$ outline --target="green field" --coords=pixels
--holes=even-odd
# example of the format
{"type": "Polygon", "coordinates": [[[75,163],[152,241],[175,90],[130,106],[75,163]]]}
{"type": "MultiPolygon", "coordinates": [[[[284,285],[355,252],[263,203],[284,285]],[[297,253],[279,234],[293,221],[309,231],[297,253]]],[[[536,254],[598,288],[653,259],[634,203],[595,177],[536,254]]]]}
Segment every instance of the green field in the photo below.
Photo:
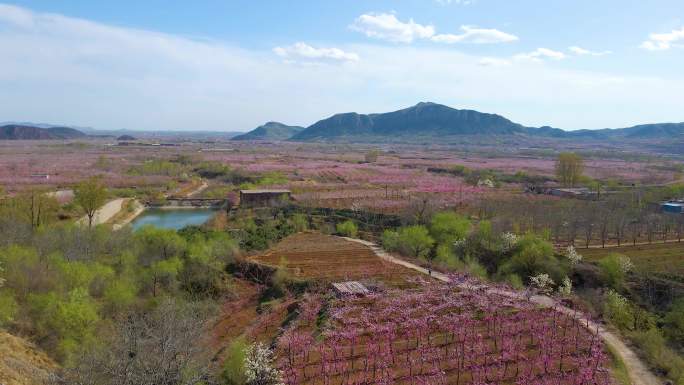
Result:
{"type": "Polygon", "coordinates": [[[684,276],[684,242],[674,242],[670,243],[662,243],[646,245],[583,249],[577,251],[584,256],[586,261],[596,261],[612,253],[616,253],[628,256],[636,266],[637,270],[642,271],[654,272],[684,276]]]}

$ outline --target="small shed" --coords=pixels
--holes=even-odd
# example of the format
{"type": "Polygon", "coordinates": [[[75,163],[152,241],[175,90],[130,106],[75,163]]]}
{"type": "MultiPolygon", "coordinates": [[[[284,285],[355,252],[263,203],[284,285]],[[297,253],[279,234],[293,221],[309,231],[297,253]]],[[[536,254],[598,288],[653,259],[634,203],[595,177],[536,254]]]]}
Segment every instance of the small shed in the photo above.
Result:
{"type": "Polygon", "coordinates": [[[333,288],[337,295],[342,296],[350,295],[363,296],[371,293],[369,289],[368,289],[362,284],[356,281],[348,281],[346,282],[332,283],[333,288]]]}
{"type": "Polygon", "coordinates": [[[257,189],[253,190],[240,190],[240,207],[264,207],[273,206],[279,203],[288,202],[291,198],[291,191],[283,189],[257,189]]]}

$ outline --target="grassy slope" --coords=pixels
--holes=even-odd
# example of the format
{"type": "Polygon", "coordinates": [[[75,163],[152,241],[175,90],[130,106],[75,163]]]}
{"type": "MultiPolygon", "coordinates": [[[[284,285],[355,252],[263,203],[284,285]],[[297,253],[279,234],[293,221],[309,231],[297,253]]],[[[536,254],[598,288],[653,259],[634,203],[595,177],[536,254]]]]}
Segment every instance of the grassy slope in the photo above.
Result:
{"type": "Polygon", "coordinates": [[[51,371],[57,368],[57,364],[43,352],[30,343],[23,339],[9,334],[0,330],[0,384],[9,385],[31,385],[39,383],[47,377],[51,371]]]}
{"type": "Polygon", "coordinates": [[[587,261],[596,261],[612,253],[616,253],[628,256],[640,271],[644,271],[662,273],[677,275],[684,277],[684,242],[671,242],[646,245],[601,248],[583,249],[579,252],[584,256],[587,261]]]}

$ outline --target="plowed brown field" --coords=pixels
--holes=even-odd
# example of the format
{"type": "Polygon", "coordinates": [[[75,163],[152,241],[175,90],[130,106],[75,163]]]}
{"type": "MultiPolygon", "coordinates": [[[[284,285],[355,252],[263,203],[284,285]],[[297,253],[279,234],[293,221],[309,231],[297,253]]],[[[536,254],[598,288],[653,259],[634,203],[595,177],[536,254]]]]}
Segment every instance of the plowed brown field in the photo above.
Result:
{"type": "Polygon", "coordinates": [[[407,278],[417,276],[416,272],[378,258],[371,249],[364,245],[346,240],[340,237],[325,235],[317,233],[299,233],[286,238],[262,255],[252,258],[257,262],[273,266],[284,266],[296,277],[317,279],[327,281],[364,280],[369,279],[378,280],[393,286],[404,286],[407,282],[407,278]]]}

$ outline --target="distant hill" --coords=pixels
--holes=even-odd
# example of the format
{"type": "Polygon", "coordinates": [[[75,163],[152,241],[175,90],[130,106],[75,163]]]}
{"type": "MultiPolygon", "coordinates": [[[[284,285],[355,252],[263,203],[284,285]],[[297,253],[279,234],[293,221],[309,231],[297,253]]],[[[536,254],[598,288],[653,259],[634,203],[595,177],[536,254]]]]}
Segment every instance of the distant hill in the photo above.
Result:
{"type": "Polygon", "coordinates": [[[479,112],[472,110],[460,110],[439,104],[426,102],[421,102],[414,106],[389,113],[367,114],[350,113],[336,114],[329,118],[319,121],[291,138],[292,141],[332,140],[344,138],[358,138],[366,136],[395,138],[400,137],[406,138],[415,137],[439,137],[461,135],[528,135],[563,136],[565,131],[551,127],[529,128],[513,122],[499,115],[479,112]]]}
{"type": "Polygon", "coordinates": [[[9,125],[0,126],[0,140],[41,140],[64,139],[72,139],[84,137],[87,135],[75,129],[67,127],[41,127],[11,124],[9,125]]]}
{"type": "Polygon", "coordinates": [[[354,141],[358,142],[370,139],[375,140],[419,140],[430,141],[459,136],[513,136],[551,138],[584,139],[662,139],[671,137],[684,138],[684,123],[650,124],[618,129],[585,130],[569,131],[547,126],[539,127],[527,127],[511,121],[499,115],[479,112],[472,110],[461,110],[430,102],[421,102],[414,106],[392,112],[371,114],[345,113],[337,114],[317,122],[291,137],[291,141],[354,141]]]}
{"type": "Polygon", "coordinates": [[[639,125],[618,130],[623,136],[630,138],[653,138],[676,137],[682,137],[684,134],[684,123],[661,123],[659,124],[649,124],[639,125]]]}
{"type": "Polygon", "coordinates": [[[296,126],[290,126],[277,122],[269,122],[252,130],[244,134],[233,137],[231,140],[237,140],[241,141],[252,140],[277,141],[282,140],[286,140],[294,136],[304,130],[304,127],[296,126]]]}

